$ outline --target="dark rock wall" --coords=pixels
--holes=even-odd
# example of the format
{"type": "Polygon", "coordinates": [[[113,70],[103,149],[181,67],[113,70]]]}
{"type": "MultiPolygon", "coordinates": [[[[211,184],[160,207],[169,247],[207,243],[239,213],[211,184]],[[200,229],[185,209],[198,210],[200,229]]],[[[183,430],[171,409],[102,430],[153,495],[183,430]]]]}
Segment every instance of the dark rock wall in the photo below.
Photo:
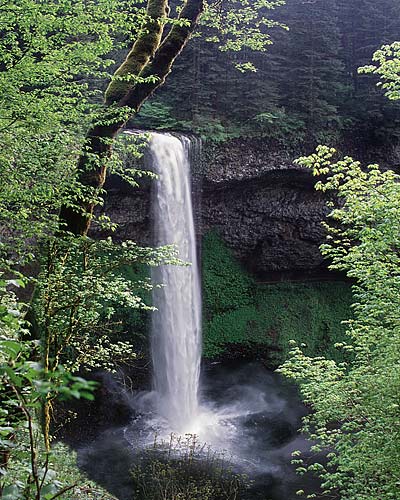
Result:
{"type": "Polygon", "coordinates": [[[320,223],[325,213],[324,201],[309,188],[303,186],[287,187],[275,184],[267,178],[263,182],[247,185],[227,186],[223,189],[211,190],[204,193],[201,210],[202,220],[202,230],[216,229],[237,257],[251,270],[258,273],[276,271],[287,272],[316,270],[324,265],[318,247],[323,238],[323,231],[320,223]]]}
{"type": "MultiPolygon", "coordinates": [[[[266,279],[283,278],[321,277],[326,271],[326,264],[317,249],[325,237],[321,223],[327,212],[324,195],[314,190],[314,179],[309,171],[294,164],[292,160],[304,152],[280,148],[261,140],[233,140],[228,144],[203,146],[200,152],[198,141],[192,141],[196,149],[192,163],[193,189],[197,230],[200,236],[211,230],[217,230],[234,253],[249,270],[266,279]]],[[[105,209],[119,227],[114,235],[115,239],[132,239],[142,244],[151,244],[150,220],[151,210],[151,181],[145,181],[141,188],[131,188],[111,177],[107,186],[108,194],[105,209]]]]}

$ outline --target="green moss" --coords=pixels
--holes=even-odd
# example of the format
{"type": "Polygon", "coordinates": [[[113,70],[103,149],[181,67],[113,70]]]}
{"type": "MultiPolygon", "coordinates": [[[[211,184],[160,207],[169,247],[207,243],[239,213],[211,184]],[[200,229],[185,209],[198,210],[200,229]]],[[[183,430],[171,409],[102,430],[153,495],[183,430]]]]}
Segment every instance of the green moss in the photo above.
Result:
{"type": "Polygon", "coordinates": [[[206,322],[205,349],[206,356],[211,354],[220,353],[224,348],[224,344],[240,343],[261,342],[264,340],[260,334],[258,324],[253,325],[255,317],[257,317],[257,308],[253,305],[250,306],[243,306],[231,311],[216,313],[206,322]],[[257,328],[252,328],[254,325],[257,328]]]}
{"type": "Polygon", "coordinates": [[[210,232],[203,238],[202,254],[203,276],[203,302],[206,315],[210,315],[210,319],[216,313],[233,310],[252,303],[252,292],[253,282],[252,278],[245,274],[240,266],[230,251],[215,232],[210,232]]]}
{"type": "Polygon", "coordinates": [[[213,357],[222,353],[233,344],[240,344],[257,348],[257,344],[271,348],[271,363],[278,364],[287,357],[290,339],[306,344],[310,355],[323,355],[341,361],[341,353],[334,348],[334,344],[345,339],[345,328],[342,321],[352,316],[350,306],[352,299],[351,286],[344,282],[292,283],[283,283],[267,285],[257,284],[253,277],[244,271],[217,234],[211,232],[204,238],[203,249],[204,339],[204,353],[206,357],[213,357]]]}

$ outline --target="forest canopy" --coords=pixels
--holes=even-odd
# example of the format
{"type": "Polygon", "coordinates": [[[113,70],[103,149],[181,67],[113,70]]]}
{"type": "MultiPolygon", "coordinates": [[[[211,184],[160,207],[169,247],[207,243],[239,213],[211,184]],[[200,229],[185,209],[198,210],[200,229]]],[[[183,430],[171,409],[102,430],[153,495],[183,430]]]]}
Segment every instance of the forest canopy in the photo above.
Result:
{"type": "Polygon", "coordinates": [[[243,61],[244,53],[220,53],[215,45],[209,42],[207,37],[195,38],[177,63],[174,73],[168,83],[152,101],[145,105],[139,120],[143,126],[194,130],[207,138],[220,141],[235,137],[252,136],[276,139],[284,145],[311,141],[314,145],[326,142],[338,144],[347,136],[366,137],[376,143],[398,139],[399,104],[382,99],[382,91],[374,86],[374,78],[358,72],[358,68],[370,64],[373,53],[385,44],[390,44],[397,39],[400,31],[400,19],[397,1],[338,0],[305,2],[301,0],[287,0],[285,5],[270,13],[272,18],[288,26],[288,31],[273,26],[269,31],[272,43],[266,54],[259,51],[245,54],[257,71],[242,73],[234,67],[243,61]]]}

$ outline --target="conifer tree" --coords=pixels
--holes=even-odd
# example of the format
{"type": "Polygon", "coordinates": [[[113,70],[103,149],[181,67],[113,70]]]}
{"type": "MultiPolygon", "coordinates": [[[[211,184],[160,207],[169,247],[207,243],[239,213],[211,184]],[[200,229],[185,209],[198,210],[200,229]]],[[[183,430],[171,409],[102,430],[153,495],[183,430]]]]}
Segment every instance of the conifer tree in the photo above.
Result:
{"type": "Polygon", "coordinates": [[[329,2],[322,0],[317,0],[313,2],[305,2],[301,0],[290,0],[280,14],[288,25],[290,30],[282,48],[284,69],[280,79],[281,102],[289,111],[298,115],[304,122],[310,135],[315,135],[319,130],[337,126],[339,118],[339,105],[343,96],[343,65],[340,59],[340,35],[338,21],[338,6],[336,0],[329,2]]]}
{"type": "Polygon", "coordinates": [[[371,79],[358,72],[358,68],[369,63],[374,52],[382,45],[397,39],[400,32],[400,12],[397,0],[382,0],[378,2],[367,0],[354,0],[350,2],[343,0],[338,0],[340,11],[339,19],[342,33],[342,45],[341,56],[345,64],[347,93],[347,100],[345,104],[346,112],[359,127],[373,129],[377,132],[389,122],[397,120],[395,111],[399,106],[382,99],[380,90],[371,84],[371,79]]]}

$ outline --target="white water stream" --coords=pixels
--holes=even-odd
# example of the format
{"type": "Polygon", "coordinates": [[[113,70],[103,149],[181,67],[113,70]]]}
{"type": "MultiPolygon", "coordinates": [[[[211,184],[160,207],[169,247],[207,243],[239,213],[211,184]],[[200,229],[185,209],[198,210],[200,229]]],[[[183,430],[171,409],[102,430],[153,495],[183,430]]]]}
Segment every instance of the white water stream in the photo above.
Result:
{"type": "Polygon", "coordinates": [[[153,305],[158,309],[152,316],[152,337],[153,389],[156,393],[157,409],[160,415],[166,419],[173,430],[180,433],[189,431],[199,412],[198,396],[201,354],[201,296],[191,195],[189,154],[190,140],[184,137],[178,138],[169,134],[161,134],[153,133],[151,138],[150,147],[153,171],[160,177],[154,184],[153,214],[154,218],[154,235],[156,245],[176,244],[180,259],[191,264],[187,266],[164,265],[152,269],[152,283],[161,283],[165,286],[153,290],[153,305]]]}

